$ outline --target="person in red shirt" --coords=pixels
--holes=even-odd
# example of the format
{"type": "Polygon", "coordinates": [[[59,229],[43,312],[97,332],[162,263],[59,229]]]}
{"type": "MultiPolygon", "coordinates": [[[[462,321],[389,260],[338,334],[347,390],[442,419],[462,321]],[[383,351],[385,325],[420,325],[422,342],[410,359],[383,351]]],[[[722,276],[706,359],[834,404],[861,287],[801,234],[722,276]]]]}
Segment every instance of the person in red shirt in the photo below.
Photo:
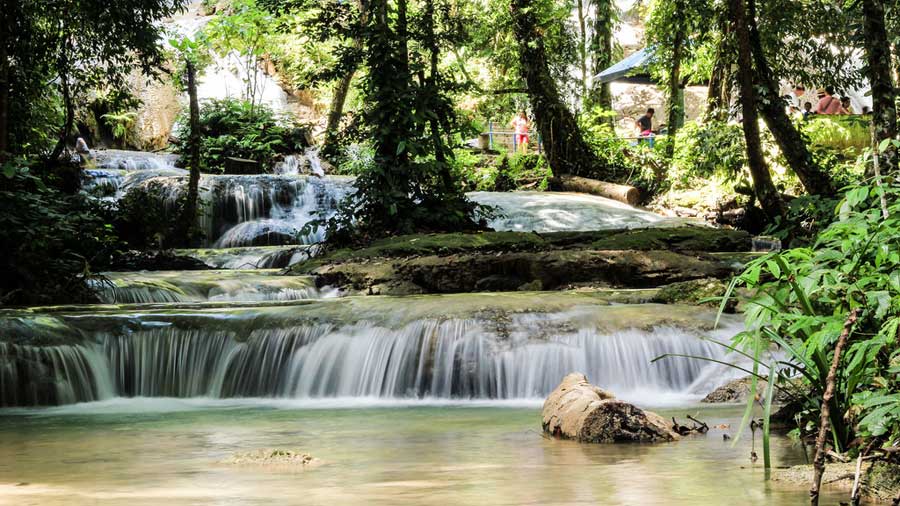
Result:
{"type": "Polygon", "coordinates": [[[530,123],[526,115],[525,111],[520,111],[516,117],[512,121],[510,125],[514,128],[516,145],[520,152],[527,153],[529,138],[529,131],[530,123]]]}
{"type": "Polygon", "coordinates": [[[819,114],[832,115],[841,114],[842,107],[840,99],[834,96],[834,88],[829,86],[824,89],[820,89],[818,94],[819,100],[816,109],[816,113],[819,114]]]}

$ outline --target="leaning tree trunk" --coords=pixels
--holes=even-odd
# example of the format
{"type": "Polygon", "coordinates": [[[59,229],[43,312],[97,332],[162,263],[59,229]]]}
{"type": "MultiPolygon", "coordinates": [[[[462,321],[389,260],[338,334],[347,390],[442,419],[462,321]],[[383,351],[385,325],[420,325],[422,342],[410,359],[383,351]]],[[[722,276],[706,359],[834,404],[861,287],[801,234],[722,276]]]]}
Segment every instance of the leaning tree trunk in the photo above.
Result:
{"type": "Polygon", "coordinates": [[[604,177],[603,168],[599,161],[584,139],[574,116],[567,108],[550,73],[541,31],[538,26],[533,4],[531,0],[510,0],[515,34],[519,48],[520,66],[522,77],[527,86],[530,101],[549,165],[555,174],[571,173],[577,175],[604,177]]]}
{"type": "MultiPolygon", "coordinates": [[[[614,15],[612,0],[591,0],[595,7],[593,32],[591,46],[591,50],[593,58],[593,67],[592,72],[595,77],[612,64],[612,30],[614,15]]],[[[590,103],[608,110],[612,110],[612,96],[609,83],[593,83],[590,103]]]]}
{"type": "Polygon", "coordinates": [[[200,165],[200,139],[199,108],[196,81],[196,69],[192,61],[187,61],[186,68],[189,102],[189,149],[190,171],[188,191],[181,219],[181,240],[194,247],[199,239],[195,231],[195,225],[197,221],[199,193],[200,165]]]}
{"type": "Polygon", "coordinates": [[[354,76],[356,72],[356,67],[354,64],[353,68],[347,70],[337,83],[331,103],[328,115],[324,141],[326,153],[334,155],[341,121],[343,117],[343,111],[347,96],[354,76]]]}
{"type": "MultiPolygon", "coordinates": [[[[891,55],[885,23],[885,10],[882,0],[863,0],[863,32],[867,63],[867,76],[871,85],[873,104],[873,116],[874,140],[876,144],[885,139],[896,138],[898,133],[897,122],[896,98],[891,73],[891,55]]],[[[882,173],[891,174],[898,170],[898,156],[896,148],[892,146],[881,155],[879,161],[882,173]]]]}
{"type": "Polygon", "coordinates": [[[746,146],[748,162],[756,196],[764,212],[771,220],[784,215],[783,202],[775,188],[762,151],[757,113],[749,30],[743,0],[730,0],[730,13],[738,44],[738,73],[739,92],[743,115],[742,123],[746,146]]]}
{"type": "Polygon", "coordinates": [[[815,162],[800,132],[796,129],[785,111],[785,105],[779,92],[779,86],[765,56],[756,20],[755,0],[747,0],[747,19],[753,62],[755,63],[758,88],[761,93],[760,100],[756,100],[759,110],[788,164],[798,177],[808,193],[814,195],[833,195],[835,191],[830,178],[815,162]]]}

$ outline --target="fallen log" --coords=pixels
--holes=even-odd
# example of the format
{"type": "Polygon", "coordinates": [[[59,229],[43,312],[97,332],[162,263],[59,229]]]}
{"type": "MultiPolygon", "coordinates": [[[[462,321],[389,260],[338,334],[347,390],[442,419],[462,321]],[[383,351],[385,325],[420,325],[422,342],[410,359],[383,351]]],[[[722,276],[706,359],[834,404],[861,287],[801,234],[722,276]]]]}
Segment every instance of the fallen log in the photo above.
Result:
{"type": "Polygon", "coordinates": [[[544,404],[542,412],[542,425],[544,432],[556,437],[566,438],[588,443],[663,442],[676,440],[679,436],[669,428],[666,421],[658,415],[617,399],[610,393],[590,384],[584,375],[579,373],[571,373],[564,378],[559,386],[549,395],[544,404]]]}
{"type": "Polygon", "coordinates": [[[587,193],[619,201],[634,206],[640,202],[640,192],[637,188],[630,186],[596,180],[573,175],[563,174],[554,179],[552,186],[564,191],[587,193]]]}

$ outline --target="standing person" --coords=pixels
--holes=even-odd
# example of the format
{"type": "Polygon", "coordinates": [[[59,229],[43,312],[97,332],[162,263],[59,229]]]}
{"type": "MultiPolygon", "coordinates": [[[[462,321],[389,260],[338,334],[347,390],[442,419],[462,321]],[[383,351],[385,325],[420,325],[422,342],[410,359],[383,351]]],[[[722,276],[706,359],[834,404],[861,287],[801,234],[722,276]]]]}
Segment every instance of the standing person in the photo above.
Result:
{"type": "Polygon", "coordinates": [[[518,115],[511,121],[510,126],[514,127],[516,144],[518,149],[522,154],[527,153],[529,138],[529,133],[530,123],[526,115],[525,111],[519,111],[518,115]]]}
{"type": "Polygon", "coordinates": [[[833,87],[829,86],[818,90],[818,96],[819,100],[816,109],[816,113],[819,114],[829,115],[840,114],[841,108],[840,100],[834,96],[834,91],[833,87]]]}
{"type": "Polygon", "coordinates": [[[637,126],[640,133],[639,136],[643,138],[647,138],[651,148],[653,145],[653,141],[652,118],[655,112],[654,108],[648,108],[645,114],[641,116],[635,121],[635,125],[637,126]]]}

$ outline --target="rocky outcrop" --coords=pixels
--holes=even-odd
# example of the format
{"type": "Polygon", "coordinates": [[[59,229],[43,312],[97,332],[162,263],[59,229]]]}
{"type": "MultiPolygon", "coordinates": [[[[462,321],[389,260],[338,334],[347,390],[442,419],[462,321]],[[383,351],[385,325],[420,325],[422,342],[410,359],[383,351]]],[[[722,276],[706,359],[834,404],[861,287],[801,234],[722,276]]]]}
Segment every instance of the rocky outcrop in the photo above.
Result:
{"type": "MultiPolygon", "coordinates": [[[[709,393],[701,402],[706,403],[731,403],[744,402],[749,398],[751,387],[751,377],[748,376],[731,381],[709,393]]],[[[788,402],[791,398],[789,394],[783,390],[776,388],[774,392],[773,402],[780,404],[788,402]]],[[[764,380],[758,380],[757,385],[757,395],[761,398],[763,397],[767,387],[767,382],[764,380]]]]}
{"type": "Polygon", "coordinates": [[[146,251],[128,250],[114,255],[109,266],[105,266],[107,271],[139,271],[143,270],[150,271],[175,270],[205,270],[210,268],[203,262],[193,257],[177,254],[172,250],[146,251]]]}
{"type": "Polygon", "coordinates": [[[544,404],[542,412],[542,429],[553,436],[576,440],[580,442],[601,443],[640,442],[645,443],[674,441],[679,437],[662,417],[615,398],[613,394],[591,384],[582,373],[573,373],[566,376],[558,387],[549,395],[544,404]]]}
{"type": "Polygon", "coordinates": [[[442,256],[432,255],[412,258],[353,261],[320,266],[312,271],[319,285],[335,286],[362,292],[397,295],[424,293],[458,293],[480,291],[512,291],[538,285],[543,291],[583,286],[638,288],[649,288],[682,281],[715,277],[727,277],[735,273],[730,266],[714,259],[664,251],[553,250],[545,252],[476,253],[442,256]]]}
{"type": "MultiPolygon", "coordinates": [[[[703,305],[717,309],[721,303],[720,299],[725,293],[727,289],[727,283],[721,279],[708,278],[674,283],[661,288],[651,299],[652,302],[667,304],[682,303],[680,304],[703,305]]],[[[737,302],[736,298],[731,298],[724,307],[725,312],[732,313],[736,310],[737,302]]]]}

